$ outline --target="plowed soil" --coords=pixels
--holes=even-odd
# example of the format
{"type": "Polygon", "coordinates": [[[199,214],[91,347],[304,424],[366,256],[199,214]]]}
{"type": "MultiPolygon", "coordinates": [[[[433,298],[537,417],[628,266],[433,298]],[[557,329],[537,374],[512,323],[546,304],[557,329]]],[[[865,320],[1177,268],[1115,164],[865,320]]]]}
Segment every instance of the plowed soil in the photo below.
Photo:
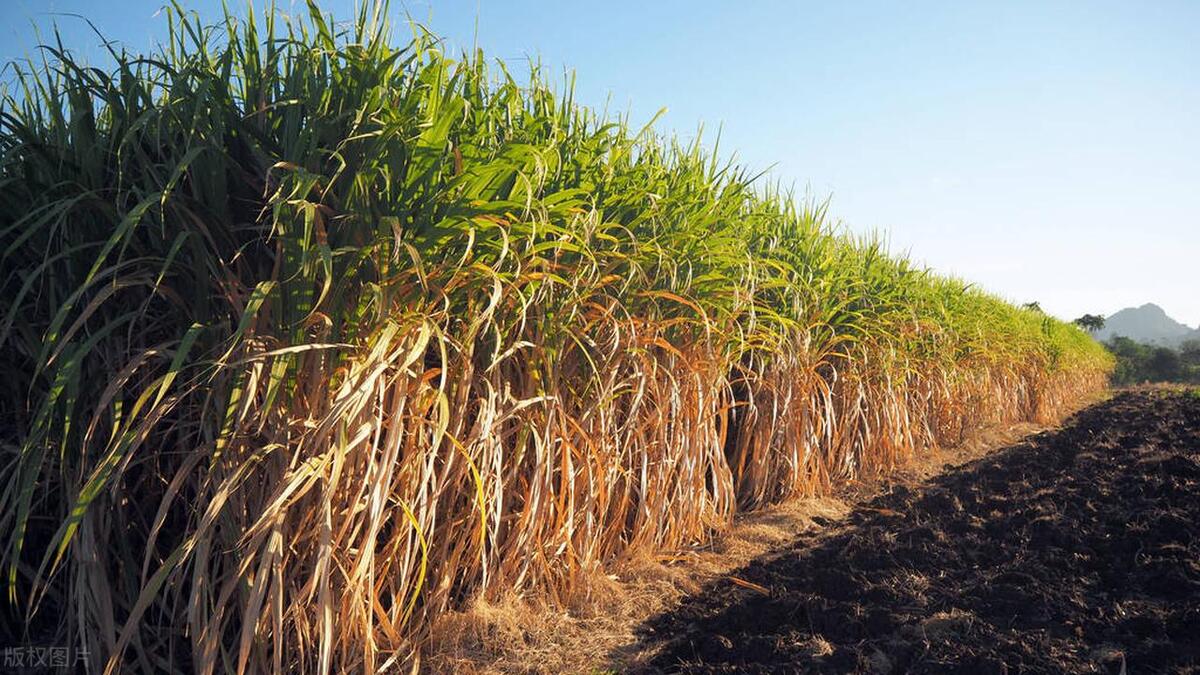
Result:
{"type": "Polygon", "coordinates": [[[1126,391],[1075,416],[1060,430],[1036,435],[916,486],[900,486],[859,506],[846,521],[756,560],[641,626],[641,650],[654,656],[637,667],[646,672],[1077,673],[1200,673],[1200,396],[1179,390],[1126,391]]]}

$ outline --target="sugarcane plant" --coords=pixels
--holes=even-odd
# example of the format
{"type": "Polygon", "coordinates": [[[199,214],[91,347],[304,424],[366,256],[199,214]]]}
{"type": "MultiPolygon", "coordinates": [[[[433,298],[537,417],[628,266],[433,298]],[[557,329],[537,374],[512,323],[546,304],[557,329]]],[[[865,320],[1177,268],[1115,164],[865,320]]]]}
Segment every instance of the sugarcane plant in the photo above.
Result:
{"type": "Polygon", "coordinates": [[[227,12],[212,25],[176,5],[165,11],[169,35],[153,53],[133,54],[110,47],[103,68],[84,64],[56,39],[33,60],[11,64],[0,111],[0,541],[5,594],[0,629],[6,640],[78,645],[105,672],[380,671],[415,662],[438,615],[471,599],[521,591],[559,601],[625,556],[700,543],[738,511],[818,492],[866,471],[884,471],[931,446],[956,442],[983,424],[1055,417],[1105,382],[1111,359],[1084,331],[939,275],[838,228],[821,202],[800,199],[708,149],[576,104],[570,79],[556,85],[536,68],[519,77],[478,53],[448,56],[437,39],[414,25],[411,39],[394,41],[386,3],[366,2],[348,24],[337,24],[310,1],[307,15],[227,12]]]}

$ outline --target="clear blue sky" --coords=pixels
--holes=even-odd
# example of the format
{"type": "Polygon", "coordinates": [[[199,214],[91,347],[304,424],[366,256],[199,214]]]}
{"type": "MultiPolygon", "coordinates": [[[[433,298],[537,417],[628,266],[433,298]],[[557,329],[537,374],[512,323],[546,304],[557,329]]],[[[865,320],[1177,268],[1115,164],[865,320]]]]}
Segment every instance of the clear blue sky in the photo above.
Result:
{"type": "MultiPolygon", "coordinates": [[[[667,106],[660,128],[690,136],[701,121],[710,129],[723,128],[722,147],[755,168],[774,164],[773,176],[819,196],[832,196],[831,212],[854,231],[886,230],[894,250],[906,251],[935,268],[962,276],[1018,302],[1037,300],[1050,312],[1066,318],[1154,301],[1189,326],[1200,320],[1200,2],[844,2],[538,2],[487,0],[394,0],[394,14],[408,13],[444,36],[453,51],[471,46],[478,21],[478,44],[489,54],[515,63],[536,56],[551,70],[576,69],[580,100],[631,112],[636,122],[667,106]]],[[[119,3],[71,0],[4,0],[0,13],[0,54],[5,60],[31,52],[36,42],[29,25],[49,26],[51,11],[86,14],[108,36],[140,49],[165,33],[165,19],[153,16],[164,0],[125,0],[119,3]]],[[[97,42],[76,18],[59,17],[69,41],[98,58],[97,42]]],[[[219,1],[183,2],[204,15],[215,16],[219,1]]],[[[324,3],[344,16],[350,0],[324,3]]],[[[304,5],[279,0],[280,7],[301,9],[304,5]]]]}

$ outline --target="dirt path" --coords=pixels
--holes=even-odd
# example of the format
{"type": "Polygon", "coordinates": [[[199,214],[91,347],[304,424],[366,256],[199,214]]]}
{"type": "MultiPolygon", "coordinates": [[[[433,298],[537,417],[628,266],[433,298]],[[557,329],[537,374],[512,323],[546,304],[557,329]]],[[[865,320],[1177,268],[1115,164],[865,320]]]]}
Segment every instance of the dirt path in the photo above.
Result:
{"type": "Polygon", "coordinates": [[[857,507],[843,525],[801,536],[786,547],[755,560],[641,625],[636,668],[646,672],[961,672],[965,673],[1200,672],[1200,395],[1161,390],[1124,392],[1079,414],[1058,431],[1039,434],[911,488],[900,486],[857,507]]]}

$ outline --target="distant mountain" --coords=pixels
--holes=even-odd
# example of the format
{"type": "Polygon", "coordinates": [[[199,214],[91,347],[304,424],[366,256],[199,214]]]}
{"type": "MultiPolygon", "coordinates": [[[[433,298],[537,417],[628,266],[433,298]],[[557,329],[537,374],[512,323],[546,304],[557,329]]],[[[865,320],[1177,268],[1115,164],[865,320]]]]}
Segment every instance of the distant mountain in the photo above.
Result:
{"type": "Polygon", "coordinates": [[[1116,336],[1124,336],[1143,343],[1168,346],[1176,346],[1189,339],[1200,339],[1200,329],[1194,329],[1173,319],[1160,307],[1152,303],[1148,303],[1139,307],[1123,309],[1106,318],[1104,328],[1093,334],[1096,339],[1106,341],[1116,336]]]}

